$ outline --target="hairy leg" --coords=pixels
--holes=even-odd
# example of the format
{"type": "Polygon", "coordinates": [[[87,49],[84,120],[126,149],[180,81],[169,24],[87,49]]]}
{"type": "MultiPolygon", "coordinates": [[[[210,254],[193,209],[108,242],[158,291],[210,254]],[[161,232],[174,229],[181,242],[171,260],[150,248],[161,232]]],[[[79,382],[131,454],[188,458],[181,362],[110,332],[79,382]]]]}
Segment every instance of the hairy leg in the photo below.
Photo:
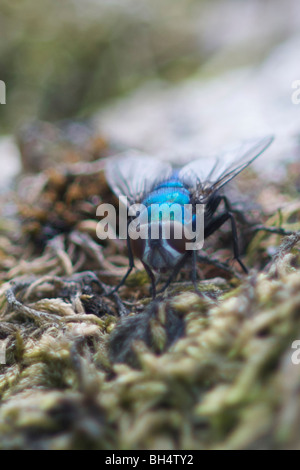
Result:
{"type": "Polygon", "coordinates": [[[238,242],[238,238],[236,224],[234,216],[231,210],[230,204],[228,200],[224,195],[220,199],[224,201],[226,212],[218,216],[214,217],[205,229],[205,238],[206,238],[216,231],[219,228],[228,220],[230,219],[233,238],[233,245],[234,257],[238,262],[242,268],[245,273],[249,273],[246,267],[240,258],[238,242]]]}

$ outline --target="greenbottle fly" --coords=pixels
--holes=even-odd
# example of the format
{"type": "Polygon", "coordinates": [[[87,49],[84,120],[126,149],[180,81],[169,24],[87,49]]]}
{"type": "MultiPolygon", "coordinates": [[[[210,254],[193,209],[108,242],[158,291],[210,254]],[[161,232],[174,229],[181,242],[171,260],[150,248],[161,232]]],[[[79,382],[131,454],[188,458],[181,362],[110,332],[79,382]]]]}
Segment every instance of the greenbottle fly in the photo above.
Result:
{"type": "Polygon", "coordinates": [[[246,168],[269,147],[274,137],[266,137],[247,141],[216,158],[201,158],[190,162],[181,168],[173,168],[171,164],[137,152],[126,152],[126,154],[109,159],[106,169],[106,180],[117,197],[126,197],[128,207],[140,203],[149,217],[144,224],[149,232],[149,236],[145,238],[135,238],[130,236],[130,223],[136,219],[137,215],[128,215],[127,240],[129,263],[128,271],[114,290],[115,291],[123,284],[134,267],[134,256],[138,257],[141,261],[151,280],[153,298],[156,294],[156,284],[155,273],[164,272],[169,273],[168,280],[165,285],[164,290],[177,275],[189,258],[192,263],[191,275],[196,289],[196,272],[197,250],[186,250],[187,238],[184,228],[188,221],[183,210],[175,220],[167,221],[162,218],[154,220],[151,211],[152,205],[161,206],[176,204],[183,208],[187,205],[192,208],[191,225],[195,228],[196,207],[201,204],[204,208],[203,226],[201,228],[206,239],[229,220],[232,228],[234,257],[240,265],[244,272],[248,271],[240,257],[236,224],[229,199],[223,194],[224,186],[246,168]],[[150,233],[150,226],[157,224],[159,236],[153,239],[150,233]],[[171,225],[168,238],[164,237],[164,226],[167,222],[171,225]],[[177,226],[182,228],[182,237],[174,237],[174,230],[177,226]]]}

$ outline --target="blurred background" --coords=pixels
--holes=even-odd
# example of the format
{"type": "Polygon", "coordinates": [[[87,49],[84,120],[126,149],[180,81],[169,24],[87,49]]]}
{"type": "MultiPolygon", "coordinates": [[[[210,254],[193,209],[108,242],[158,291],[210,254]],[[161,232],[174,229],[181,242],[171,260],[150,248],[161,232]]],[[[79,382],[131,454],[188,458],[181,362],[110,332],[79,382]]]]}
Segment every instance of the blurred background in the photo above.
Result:
{"type": "MultiPolygon", "coordinates": [[[[67,0],[63,2],[23,0],[16,2],[0,0],[0,79],[6,83],[6,104],[0,105],[0,162],[2,171],[1,182],[10,180],[20,169],[19,151],[14,137],[37,121],[57,122],[67,120],[82,122],[88,120],[94,129],[120,149],[132,146],[179,160],[187,155],[194,157],[199,153],[212,153],[239,139],[271,134],[276,135],[276,143],[267,157],[271,167],[285,160],[299,158],[300,105],[292,104],[292,83],[300,78],[300,3],[296,0],[141,0],[67,0]]],[[[80,132],[80,128],[72,128],[73,136],[80,132]]]]}

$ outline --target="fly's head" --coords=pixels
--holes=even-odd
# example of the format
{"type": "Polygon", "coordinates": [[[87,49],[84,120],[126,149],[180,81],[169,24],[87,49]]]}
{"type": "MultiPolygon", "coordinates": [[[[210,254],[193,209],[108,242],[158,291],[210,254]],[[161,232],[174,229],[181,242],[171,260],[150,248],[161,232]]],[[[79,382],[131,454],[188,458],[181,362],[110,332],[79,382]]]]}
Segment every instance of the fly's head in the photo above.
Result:
{"type": "Polygon", "coordinates": [[[186,253],[186,244],[191,242],[192,235],[189,231],[189,228],[179,221],[164,221],[160,222],[151,222],[140,228],[142,233],[147,236],[144,238],[134,238],[130,226],[128,232],[133,253],[138,258],[156,272],[166,272],[171,270],[176,266],[186,253]]]}

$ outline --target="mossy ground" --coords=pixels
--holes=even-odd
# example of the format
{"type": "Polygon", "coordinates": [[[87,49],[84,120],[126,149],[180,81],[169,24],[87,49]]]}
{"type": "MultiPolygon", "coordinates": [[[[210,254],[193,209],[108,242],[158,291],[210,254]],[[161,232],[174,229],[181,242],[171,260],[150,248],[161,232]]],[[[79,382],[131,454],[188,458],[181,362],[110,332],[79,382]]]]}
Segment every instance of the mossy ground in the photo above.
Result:
{"type": "MultiPolygon", "coordinates": [[[[127,259],[125,246],[117,241],[100,243],[95,237],[95,208],[101,201],[110,202],[114,200],[106,184],[103,173],[105,158],[90,163],[61,166],[32,177],[29,184],[21,181],[16,191],[3,201],[4,206],[14,202],[16,213],[10,220],[3,218],[1,222],[0,256],[1,270],[0,305],[0,339],[6,343],[6,364],[0,365],[0,448],[5,449],[263,449],[299,448],[300,404],[300,366],[292,363],[292,342],[300,339],[299,205],[292,185],[282,182],[280,189],[286,200],[281,216],[262,207],[264,224],[272,228],[280,224],[282,228],[296,233],[285,238],[275,233],[261,232],[255,234],[241,224],[240,232],[244,241],[245,261],[251,269],[248,276],[239,273],[237,266],[226,263],[231,254],[229,227],[224,227],[208,244],[206,252],[210,265],[199,259],[199,288],[206,296],[198,297],[189,281],[188,269],[182,271],[181,278],[153,302],[149,296],[149,282],[140,264],[117,295],[110,297],[105,295],[126,270],[127,259]]],[[[257,180],[257,175],[251,172],[240,178],[257,180]]]]}

